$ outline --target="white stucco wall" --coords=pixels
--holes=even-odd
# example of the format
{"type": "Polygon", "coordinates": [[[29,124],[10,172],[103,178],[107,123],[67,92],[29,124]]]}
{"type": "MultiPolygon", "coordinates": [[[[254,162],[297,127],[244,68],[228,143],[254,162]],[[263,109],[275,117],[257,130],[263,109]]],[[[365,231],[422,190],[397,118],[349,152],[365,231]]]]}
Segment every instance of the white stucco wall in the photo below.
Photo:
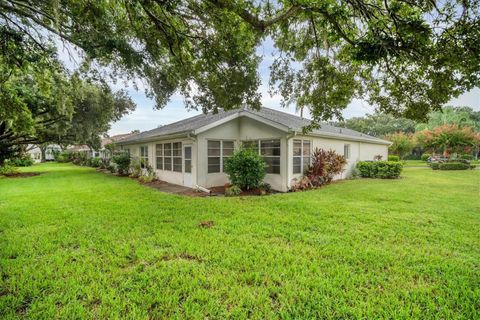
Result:
{"type": "Polygon", "coordinates": [[[197,181],[199,185],[206,187],[221,186],[229,182],[228,177],[225,173],[208,173],[208,167],[207,146],[208,140],[234,140],[236,148],[240,146],[242,141],[247,140],[257,140],[280,139],[280,152],[281,156],[280,165],[280,174],[267,174],[264,181],[272,186],[273,189],[280,191],[287,191],[286,180],[287,167],[286,150],[286,136],[285,132],[246,117],[240,117],[206,131],[197,136],[197,156],[198,162],[197,181]]]}
{"type": "Polygon", "coordinates": [[[301,177],[301,174],[293,174],[293,164],[291,159],[293,152],[293,139],[303,139],[310,140],[312,145],[312,154],[316,147],[317,148],[328,150],[333,150],[340,155],[344,155],[344,148],[345,144],[350,144],[350,155],[347,160],[347,164],[344,171],[339,175],[335,177],[335,180],[348,178],[351,175],[355,166],[358,161],[369,160],[374,160],[375,155],[381,155],[383,160],[386,160],[388,156],[388,145],[383,145],[364,142],[352,141],[340,139],[325,138],[321,137],[296,135],[298,136],[291,137],[288,141],[289,166],[288,170],[289,174],[288,181],[288,186],[290,187],[292,179],[301,177]]]}

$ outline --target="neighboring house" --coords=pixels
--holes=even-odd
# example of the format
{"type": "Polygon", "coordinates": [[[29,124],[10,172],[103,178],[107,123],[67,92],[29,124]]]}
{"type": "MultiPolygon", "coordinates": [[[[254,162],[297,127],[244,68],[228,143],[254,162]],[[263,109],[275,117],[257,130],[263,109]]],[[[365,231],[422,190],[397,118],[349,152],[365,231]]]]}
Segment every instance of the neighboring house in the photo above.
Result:
{"type": "Polygon", "coordinates": [[[110,137],[105,137],[101,139],[101,145],[100,149],[96,150],[91,149],[88,145],[74,145],[67,148],[68,152],[83,152],[87,153],[87,157],[91,157],[110,158],[110,151],[105,147],[109,144],[116,143],[126,138],[132,137],[140,133],[137,131],[132,131],[131,133],[115,135],[110,137]]]}
{"type": "MultiPolygon", "coordinates": [[[[55,152],[59,152],[61,151],[61,147],[55,144],[52,144],[45,147],[45,161],[52,161],[56,158],[54,158],[54,154],[55,152]]],[[[30,145],[27,152],[35,162],[41,162],[42,156],[42,150],[36,145],[30,145]]]]}
{"type": "Polygon", "coordinates": [[[345,172],[336,178],[343,178],[351,174],[356,162],[360,160],[373,160],[377,154],[387,159],[389,142],[348,129],[334,127],[326,124],[306,135],[302,134],[302,128],[310,123],[310,120],[264,107],[260,111],[244,108],[234,110],[203,114],[141,133],[135,136],[123,139],[116,144],[133,156],[148,162],[156,171],[158,178],[171,183],[192,187],[196,185],[206,187],[221,186],[228,182],[228,178],[224,171],[225,159],[232,155],[235,149],[244,144],[255,147],[264,158],[267,164],[267,174],[264,181],[271,184],[272,188],[279,191],[288,191],[294,178],[300,177],[309,164],[314,148],[331,149],[346,157],[348,162],[345,172]]]}

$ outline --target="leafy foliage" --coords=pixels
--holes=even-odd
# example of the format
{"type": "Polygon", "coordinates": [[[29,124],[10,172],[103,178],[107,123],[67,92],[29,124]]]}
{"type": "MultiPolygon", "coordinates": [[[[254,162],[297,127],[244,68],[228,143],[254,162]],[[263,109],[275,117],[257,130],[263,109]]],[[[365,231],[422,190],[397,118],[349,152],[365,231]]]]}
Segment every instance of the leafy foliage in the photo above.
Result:
{"type": "Polygon", "coordinates": [[[144,183],[148,183],[154,181],[156,178],[156,174],[154,169],[151,165],[147,164],[145,166],[145,170],[141,172],[140,176],[138,177],[139,181],[143,182],[144,183]]]}
{"type": "Polygon", "coordinates": [[[4,175],[6,176],[13,175],[19,173],[19,171],[14,165],[7,162],[6,162],[1,166],[0,167],[0,175],[4,175]]]}
{"type": "Polygon", "coordinates": [[[440,163],[438,167],[439,170],[464,170],[471,169],[471,167],[469,164],[461,162],[446,162],[444,163],[440,163]]]}
{"type": "Polygon", "coordinates": [[[403,133],[403,132],[396,133],[385,136],[385,139],[393,143],[389,148],[389,152],[397,156],[401,159],[413,149],[414,143],[412,135],[403,133]]]}
{"type": "Polygon", "coordinates": [[[359,161],[356,166],[359,171],[361,177],[368,178],[394,179],[399,177],[402,171],[403,166],[401,162],[395,161],[359,161]]]}
{"type": "Polygon", "coordinates": [[[131,162],[131,158],[129,154],[127,153],[120,153],[118,154],[117,154],[112,157],[112,161],[116,166],[116,170],[119,175],[126,175],[128,174],[131,162]]]}
{"type": "Polygon", "coordinates": [[[163,107],[175,92],[180,92],[186,99],[187,107],[216,111],[219,107],[236,108],[245,104],[256,107],[260,105],[258,66],[260,59],[255,48],[267,37],[272,40],[278,52],[271,69],[271,91],[283,95],[283,104],[296,103],[299,108],[309,107],[315,121],[326,120],[339,115],[353,98],[364,97],[383,111],[415,119],[425,119],[430,110],[437,110],[451,99],[479,84],[480,60],[478,1],[421,2],[366,0],[341,2],[329,1],[255,1],[193,0],[164,2],[154,1],[122,1],[113,5],[109,0],[87,1],[41,1],[33,5],[15,0],[1,0],[0,22],[32,37],[39,46],[44,46],[48,39],[45,34],[56,34],[65,41],[82,49],[87,66],[109,66],[114,77],[141,78],[148,84],[147,93],[154,96],[158,107],[163,107]]]}
{"type": "Polygon", "coordinates": [[[333,150],[327,150],[316,148],[312,155],[312,162],[305,174],[310,181],[313,187],[319,187],[326,184],[330,183],[336,175],[340,174],[344,169],[347,162],[345,158],[337,153],[333,150]]]}
{"type": "Polygon", "coordinates": [[[225,189],[225,196],[236,196],[241,194],[242,190],[239,186],[235,185],[232,185],[225,189]]]}
{"type": "Polygon", "coordinates": [[[416,133],[416,140],[424,147],[438,153],[442,153],[447,156],[453,153],[459,153],[470,152],[474,146],[480,144],[480,134],[473,131],[472,127],[460,127],[454,124],[447,124],[431,130],[427,129],[416,133]]]}
{"type": "Polygon", "coordinates": [[[374,114],[369,114],[364,117],[357,117],[351,118],[339,123],[334,123],[338,126],[347,128],[377,137],[381,137],[399,132],[408,133],[414,133],[415,131],[416,122],[412,120],[404,118],[397,118],[389,114],[381,113],[376,113],[374,114]]]}
{"type": "Polygon", "coordinates": [[[448,106],[439,111],[431,112],[428,116],[428,122],[424,123],[421,123],[416,126],[416,131],[421,131],[426,129],[431,130],[444,125],[456,125],[459,127],[472,127],[476,131],[480,131],[480,111],[475,111],[468,107],[456,107],[448,106]]]}
{"type": "Polygon", "coordinates": [[[421,160],[423,161],[427,161],[431,156],[431,154],[429,153],[423,153],[421,156],[421,160]]]}
{"type": "Polygon", "coordinates": [[[32,159],[30,155],[25,153],[26,154],[23,154],[18,157],[11,159],[8,160],[8,163],[14,166],[19,167],[26,167],[31,166],[34,164],[34,160],[32,159]]]}
{"type": "Polygon", "coordinates": [[[393,155],[388,155],[388,161],[400,161],[400,160],[399,156],[393,155]]]}
{"type": "Polygon", "coordinates": [[[239,187],[243,190],[248,190],[258,188],[266,174],[265,170],[266,166],[265,162],[259,154],[253,150],[248,148],[241,148],[234,152],[233,156],[227,158],[225,162],[224,171],[228,176],[231,184],[239,187]]]}

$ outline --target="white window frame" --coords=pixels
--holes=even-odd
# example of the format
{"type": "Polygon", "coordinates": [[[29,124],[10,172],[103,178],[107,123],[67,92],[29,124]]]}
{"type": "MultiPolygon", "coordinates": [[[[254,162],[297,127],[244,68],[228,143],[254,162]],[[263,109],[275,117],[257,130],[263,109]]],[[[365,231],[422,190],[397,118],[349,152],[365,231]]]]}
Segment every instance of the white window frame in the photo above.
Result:
{"type": "Polygon", "coordinates": [[[227,139],[222,139],[224,140],[218,139],[208,139],[207,142],[207,174],[225,173],[224,172],[224,159],[231,157],[232,155],[225,156],[224,153],[224,142],[229,142],[233,143],[233,150],[235,150],[235,140],[227,139]],[[208,153],[209,148],[208,146],[208,142],[220,142],[219,156],[209,156],[208,153]],[[219,165],[220,165],[219,170],[218,172],[209,172],[209,168],[208,159],[211,158],[220,158],[219,165]]]}
{"type": "Polygon", "coordinates": [[[160,144],[155,144],[155,164],[156,170],[164,170],[164,144],[162,143],[158,143],[160,144]],[[161,158],[162,160],[162,164],[161,168],[158,168],[158,159],[161,158]],[[161,149],[161,154],[162,155],[158,156],[158,149],[159,145],[161,149]]]}
{"type": "Polygon", "coordinates": [[[148,154],[148,145],[142,145],[144,146],[140,146],[139,151],[140,158],[141,168],[145,168],[149,163],[148,154]]]}
{"type": "Polygon", "coordinates": [[[344,158],[348,160],[349,158],[350,160],[351,152],[351,145],[349,144],[344,144],[344,158]]]}
{"type": "Polygon", "coordinates": [[[183,171],[183,144],[180,140],[175,142],[161,143],[155,144],[155,160],[156,158],[155,165],[157,170],[176,172],[182,173],[183,171]],[[174,159],[179,159],[177,158],[181,159],[182,167],[180,171],[176,170],[174,170],[174,159]],[[180,156],[174,156],[174,150],[173,145],[178,143],[179,145],[180,143],[180,156]],[[170,159],[170,169],[165,169],[165,161],[166,159],[170,159]],[[170,146],[170,154],[168,157],[165,153],[166,147],[165,149],[166,144],[170,146]],[[162,158],[162,168],[158,168],[157,165],[157,160],[158,158],[162,158]],[[162,150],[161,156],[157,156],[157,146],[161,146],[162,150]]]}
{"type": "Polygon", "coordinates": [[[272,174],[277,175],[281,174],[281,165],[282,163],[281,154],[282,156],[281,140],[280,138],[272,138],[270,139],[260,139],[246,140],[242,141],[242,145],[244,143],[248,143],[254,141],[256,142],[257,146],[257,150],[258,154],[264,158],[264,157],[261,153],[261,145],[262,141],[269,141],[278,140],[279,144],[280,142],[280,148],[279,146],[280,151],[280,155],[276,156],[268,156],[266,157],[274,158],[278,158],[279,160],[279,166],[280,172],[278,173],[266,173],[268,174],[272,174]]]}
{"type": "Polygon", "coordinates": [[[304,167],[304,161],[305,157],[307,157],[304,153],[304,142],[309,142],[309,147],[310,145],[308,159],[309,160],[308,165],[311,165],[312,159],[311,160],[312,154],[312,141],[308,139],[293,139],[292,144],[292,173],[295,174],[303,174],[307,168],[304,167]],[[300,142],[301,146],[300,151],[300,155],[294,155],[293,151],[294,149],[294,145],[296,141],[300,142]],[[294,163],[293,159],[294,159],[299,157],[300,161],[300,172],[294,172],[294,163]]]}

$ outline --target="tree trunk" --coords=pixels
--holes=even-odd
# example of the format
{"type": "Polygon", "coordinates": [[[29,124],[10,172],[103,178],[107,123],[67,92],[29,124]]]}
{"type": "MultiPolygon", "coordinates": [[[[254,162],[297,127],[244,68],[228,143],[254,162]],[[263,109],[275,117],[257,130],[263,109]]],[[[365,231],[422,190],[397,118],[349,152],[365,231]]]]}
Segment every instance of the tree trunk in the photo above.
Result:
{"type": "Polygon", "coordinates": [[[39,146],[41,153],[41,163],[47,162],[46,161],[46,146],[41,145],[39,146]]]}

